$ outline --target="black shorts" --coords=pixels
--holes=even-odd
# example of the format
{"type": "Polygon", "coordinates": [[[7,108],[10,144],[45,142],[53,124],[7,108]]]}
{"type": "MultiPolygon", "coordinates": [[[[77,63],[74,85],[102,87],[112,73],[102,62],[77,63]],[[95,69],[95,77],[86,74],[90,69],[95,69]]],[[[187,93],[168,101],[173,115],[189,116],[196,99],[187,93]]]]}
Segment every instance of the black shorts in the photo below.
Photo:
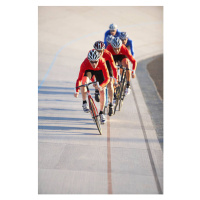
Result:
{"type": "Polygon", "coordinates": [[[128,58],[127,57],[126,55],[113,55],[113,56],[115,63],[119,61],[121,62],[124,58],[128,58]]]}
{"type": "Polygon", "coordinates": [[[100,84],[106,79],[104,78],[102,70],[97,71],[91,70],[86,70],[84,76],[87,76],[90,80],[95,74],[96,80],[96,81],[100,82],[98,83],[100,84]]]}
{"type": "Polygon", "coordinates": [[[113,71],[110,64],[108,60],[106,62],[107,67],[110,77],[113,77],[113,71]]]}

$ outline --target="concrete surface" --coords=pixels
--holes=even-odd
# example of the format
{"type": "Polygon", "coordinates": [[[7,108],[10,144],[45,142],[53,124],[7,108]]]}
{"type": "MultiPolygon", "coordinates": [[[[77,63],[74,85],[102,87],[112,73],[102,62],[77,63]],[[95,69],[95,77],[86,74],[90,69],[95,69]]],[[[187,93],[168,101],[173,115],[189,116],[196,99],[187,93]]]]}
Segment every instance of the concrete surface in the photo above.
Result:
{"type": "Polygon", "coordinates": [[[157,134],[158,139],[160,143],[162,150],[163,148],[163,101],[161,97],[162,96],[163,91],[163,87],[159,85],[158,87],[158,83],[162,73],[162,64],[163,66],[162,59],[161,60],[162,55],[157,56],[153,57],[143,60],[138,63],[137,75],[140,87],[142,91],[146,105],[147,105],[155,129],[157,134]],[[154,71],[152,64],[154,64],[154,66],[157,70],[159,72],[156,72],[157,76],[158,77],[155,76],[151,77],[151,75],[154,71]],[[152,67],[148,69],[149,64],[152,67]],[[159,95],[159,91],[160,89],[161,95],[161,96],[159,95]],[[156,65],[161,65],[160,68],[156,65]],[[149,69],[150,71],[151,69],[150,73],[149,75],[149,69]],[[158,73],[159,74],[161,75],[159,77],[158,73]]]}
{"type": "MultiPolygon", "coordinates": [[[[128,7],[94,7],[39,7],[38,38],[39,53],[38,58],[38,167],[38,194],[45,194],[163,194],[163,152],[157,137],[155,127],[152,121],[151,116],[146,104],[137,77],[131,81],[132,90],[130,95],[126,97],[121,112],[117,111],[116,115],[111,117],[107,116],[107,123],[103,127],[103,135],[99,135],[93,122],[90,115],[83,112],[81,105],[81,94],[77,100],[73,96],[75,84],[78,74],[80,65],[87,55],[88,50],[92,49],[93,43],[97,40],[103,40],[105,31],[107,30],[110,23],[115,22],[121,31],[127,31],[130,37],[134,41],[135,57],[138,62],[147,58],[163,53],[163,11],[162,7],[128,7]]],[[[99,108],[98,102],[96,107],[99,108]]]]}

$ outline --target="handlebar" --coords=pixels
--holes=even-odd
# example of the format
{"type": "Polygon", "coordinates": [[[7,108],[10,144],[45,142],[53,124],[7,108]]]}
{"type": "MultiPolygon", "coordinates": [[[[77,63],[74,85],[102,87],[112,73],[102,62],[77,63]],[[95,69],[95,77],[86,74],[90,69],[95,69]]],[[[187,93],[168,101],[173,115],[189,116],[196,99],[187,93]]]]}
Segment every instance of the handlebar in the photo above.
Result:
{"type": "Polygon", "coordinates": [[[90,83],[78,86],[75,88],[85,87],[90,86],[88,85],[92,84],[96,83],[97,85],[98,86],[99,86],[99,82],[95,81],[96,82],[90,82],[90,83]]]}
{"type": "Polygon", "coordinates": [[[136,70],[126,69],[128,68],[121,66],[123,65],[118,65],[117,68],[120,69],[124,69],[129,70],[134,72],[136,70]]]}
{"type": "Polygon", "coordinates": [[[114,77],[109,77],[115,80],[115,84],[117,84],[117,79],[114,77]]]}

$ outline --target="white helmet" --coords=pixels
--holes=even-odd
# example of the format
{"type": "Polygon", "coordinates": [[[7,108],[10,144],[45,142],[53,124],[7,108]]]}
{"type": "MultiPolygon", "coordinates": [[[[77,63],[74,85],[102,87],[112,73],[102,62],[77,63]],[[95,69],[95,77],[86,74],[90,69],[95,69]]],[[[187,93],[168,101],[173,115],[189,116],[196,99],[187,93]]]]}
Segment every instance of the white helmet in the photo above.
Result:
{"type": "Polygon", "coordinates": [[[109,34],[106,38],[106,40],[108,43],[112,43],[111,42],[114,38],[114,36],[110,35],[109,34]]]}
{"type": "Polygon", "coordinates": [[[100,57],[100,56],[99,52],[94,49],[93,49],[89,51],[88,56],[88,60],[91,61],[98,61],[100,57]]]}
{"type": "Polygon", "coordinates": [[[113,48],[120,48],[122,46],[122,42],[120,38],[119,37],[115,37],[112,41],[111,44],[113,48]]]}
{"type": "Polygon", "coordinates": [[[128,38],[128,34],[125,32],[121,32],[119,36],[121,40],[126,40],[124,39],[128,38]]]}
{"type": "Polygon", "coordinates": [[[110,24],[109,26],[109,30],[116,30],[117,29],[117,25],[115,24],[110,24]]]}

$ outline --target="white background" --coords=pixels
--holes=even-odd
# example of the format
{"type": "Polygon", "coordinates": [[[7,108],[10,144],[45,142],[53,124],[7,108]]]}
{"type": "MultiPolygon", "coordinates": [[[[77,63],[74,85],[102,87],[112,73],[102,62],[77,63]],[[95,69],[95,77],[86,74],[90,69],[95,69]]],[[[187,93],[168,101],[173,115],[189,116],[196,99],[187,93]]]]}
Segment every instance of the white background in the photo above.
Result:
{"type": "MultiPolygon", "coordinates": [[[[1,32],[0,30],[1,70],[1,98],[1,111],[1,137],[0,152],[1,156],[0,173],[0,186],[2,199],[42,199],[87,198],[121,198],[122,195],[107,195],[102,196],[86,195],[38,195],[38,178],[37,131],[38,104],[37,100],[38,80],[38,6],[68,6],[80,6],[85,5],[97,6],[101,5],[106,6],[125,6],[129,5],[136,6],[164,6],[164,195],[134,195],[135,199],[164,199],[168,200],[173,198],[198,199],[199,195],[199,177],[200,179],[199,148],[200,135],[199,124],[199,104],[200,100],[199,89],[199,69],[200,65],[198,60],[199,56],[200,37],[199,24],[199,7],[196,1],[181,1],[181,3],[174,1],[147,0],[129,1],[97,1],[74,1],[70,3],[66,1],[44,0],[39,1],[29,0],[8,0],[1,3],[0,8],[1,32]]],[[[133,198],[133,195],[125,195],[122,198],[133,198]]]]}

